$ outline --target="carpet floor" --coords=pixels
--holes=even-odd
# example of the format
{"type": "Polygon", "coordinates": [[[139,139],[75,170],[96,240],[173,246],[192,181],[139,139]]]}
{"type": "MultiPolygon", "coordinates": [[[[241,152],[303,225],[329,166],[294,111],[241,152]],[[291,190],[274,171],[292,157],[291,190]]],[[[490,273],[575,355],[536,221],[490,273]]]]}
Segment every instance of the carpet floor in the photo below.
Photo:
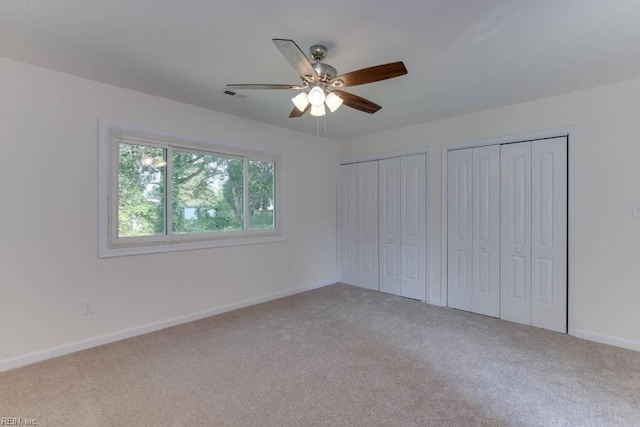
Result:
{"type": "Polygon", "coordinates": [[[0,417],[34,418],[40,426],[182,426],[193,425],[226,426],[640,426],[640,353],[578,339],[570,336],[338,284],[0,373],[0,417]]]}

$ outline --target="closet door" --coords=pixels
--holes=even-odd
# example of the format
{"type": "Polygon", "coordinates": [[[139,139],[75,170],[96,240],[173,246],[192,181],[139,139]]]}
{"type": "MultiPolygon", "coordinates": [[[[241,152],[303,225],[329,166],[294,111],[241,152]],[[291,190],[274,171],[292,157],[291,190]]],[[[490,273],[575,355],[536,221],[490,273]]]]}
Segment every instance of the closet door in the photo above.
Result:
{"type": "Polygon", "coordinates": [[[358,180],[358,164],[341,165],[340,202],[340,237],[341,235],[340,250],[341,282],[352,285],[358,285],[358,271],[359,267],[358,244],[358,200],[357,196],[358,180]]]}
{"type": "Polygon", "coordinates": [[[358,240],[359,244],[358,251],[359,256],[358,273],[358,285],[369,289],[378,290],[378,279],[379,275],[378,268],[378,230],[379,226],[378,221],[378,161],[359,163],[358,166],[358,240]]]}
{"type": "Polygon", "coordinates": [[[423,301],[426,299],[426,186],[425,172],[426,166],[426,154],[405,157],[401,157],[401,251],[402,267],[401,296],[416,299],[423,301]]]}
{"type": "Polygon", "coordinates": [[[472,238],[472,175],[473,153],[472,149],[449,151],[447,158],[447,184],[448,190],[447,203],[448,245],[447,281],[448,295],[448,306],[472,312],[472,238]]]}
{"type": "Polygon", "coordinates": [[[379,263],[380,273],[379,291],[385,292],[401,296],[401,229],[400,225],[401,209],[401,162],[400,158],[379,160],[379,223],[380,259],[379,263]]]}
{"type": "Polygon", "coordinates": [[[567,325],[567,273],[566,269],[567,261],[567,150],[566,137],[535,141],[532,144],[532,236],[531,325],[566,333],[567,325]]]}
{"type": "Polygon", "coordinates": [[[501,145],[501,288],[500,317],[507,320],[527,324],[531,324],[531,142],[501,145]]]}
{"type": "Polygon", "coordinates": [[[472,242],[473,253],[472,264],[472,312],[495,317],[500,317],[500,148],[497,144],[493,146],[473,148],[473,174],[472,242]]]}

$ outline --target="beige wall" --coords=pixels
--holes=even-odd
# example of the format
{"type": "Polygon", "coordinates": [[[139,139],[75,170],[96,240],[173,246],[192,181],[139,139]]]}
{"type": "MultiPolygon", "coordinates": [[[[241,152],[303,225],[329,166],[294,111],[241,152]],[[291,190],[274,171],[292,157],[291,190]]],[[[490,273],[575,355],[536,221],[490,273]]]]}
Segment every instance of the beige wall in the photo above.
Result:
{"type": "Polygon", "coordinates": [[[582,337],[640,350],[640,219],[632,219],[632,205],[640,202],[640,80],[633,80],[564,95],[370,135],[352,139],[341,144],[341,160],[347,160],[382,155],[401,151],[428,150],[428,209],[429,255],[428,264],[431,300],[437,303],[440,299],[441,267],[441,250],[442,144],[488,139],[564,127],[573,127],[572,149],[575,192],[573,295],[574,309],[572,313],[574,334],[582,337]]]}
{"type": "Polygon", "coordinates": [[[336,282],[336,174],[338,159],[338,145],[332,141],[151,96],[0,58],[0,133],[2,197],[0,215],[0,369],[5,362],[50,349],[195,313],[284,292],[336,282]],[[282,153],[285,164],[288,238],[286,242],[104,259],[97,259],[97,174],[98,118],[113,123],[227,145],[240,145],[248,148],[282,153]],[[81,316],[81,302],[85,297],[95,301],[95,315],[81,316]]]}

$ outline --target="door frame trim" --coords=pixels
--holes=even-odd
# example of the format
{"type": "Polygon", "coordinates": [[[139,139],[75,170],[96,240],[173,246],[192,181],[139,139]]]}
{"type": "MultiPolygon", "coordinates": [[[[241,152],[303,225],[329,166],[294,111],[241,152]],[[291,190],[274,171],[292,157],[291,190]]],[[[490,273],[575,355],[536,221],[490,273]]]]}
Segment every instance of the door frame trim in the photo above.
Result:
{"type": "Polygon", "coordinates": [[[442,184],[441,193],[441,295],[440,306],[448,307],[448,282],[447,268],[448,260],[447,179],[447,156],[449,151],[460,149],[520,142],[559,137],[567,137],[568,164],[567,169],[568,186],[567,201],[568,220],[567,229],[567,287],[568,285],[567,330],[569,335],[576,335],[574,318],[575,312],[575,296],[574,271],[576,246],[575,245],[575,222],[574,218],[575,212],[575,180],[574,176],[575,164],[576,128],[572,126],[568,126],[519,134],[443,144],[441,150],[441,180],[442,184]]]}

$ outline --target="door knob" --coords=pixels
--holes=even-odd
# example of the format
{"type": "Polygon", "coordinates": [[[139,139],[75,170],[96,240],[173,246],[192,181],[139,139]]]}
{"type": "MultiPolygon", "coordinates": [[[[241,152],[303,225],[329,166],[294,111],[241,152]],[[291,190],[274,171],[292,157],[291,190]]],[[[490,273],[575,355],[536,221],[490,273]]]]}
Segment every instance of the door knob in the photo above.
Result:
{"type": "Polygon", "coordinates": [[[484,250],[486,249],[486,245],[481,245],[481,249],[484,250]]]}
{"type": "Polygon", "coordinates": [[[515,248],[515,252],[519,254],[521,251],[518,247],[516,250],[515,248]]]}

